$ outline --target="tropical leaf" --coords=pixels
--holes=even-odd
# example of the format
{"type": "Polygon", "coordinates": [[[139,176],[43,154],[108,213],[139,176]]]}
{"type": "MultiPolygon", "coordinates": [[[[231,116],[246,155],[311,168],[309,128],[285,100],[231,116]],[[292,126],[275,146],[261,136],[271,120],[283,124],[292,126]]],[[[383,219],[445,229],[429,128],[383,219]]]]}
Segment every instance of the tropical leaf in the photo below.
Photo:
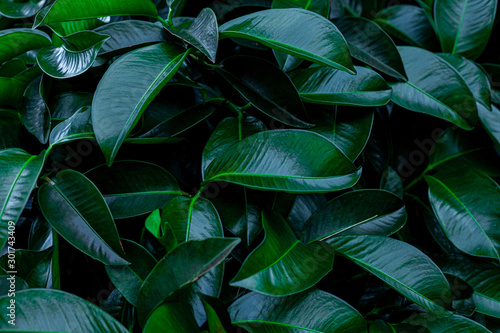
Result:
{"type": "Polygon", "coordinates": [[[31,133],[43,144],[47,142],[49,137],[49,133],[51,128],[51,117],[49,109],[48,110],[44,97],[46,88],[44,83],[43,76],[40,76],[29,84],[24,93],[21,114],[21,118],[27,130],[31,133]]]}
{"type": "Polygon", "coordinates": [[[6,17],[15,19],[32,17],[46,4],[46,0],[33,1],[29,0],[24,1],[6,0],[2,0],[0,3],[0,14],[6,17]]]}
{"type": "Polygon", "coordinates": [[[76,111],[72,116],[55,126],[50,133],[49,144],[53,146],[78,140],[83,139],[95,140],[95,136],[92,128],[90,107],[86,106],[76,111]]]}
{"type": "Polygon", "coordinates": [[[24,28],[14,28],[0,31],[0,63],[2,63],[26,52],[32,50],[39,49],[43,47],[51,45],[51,39],[47,34],[41,31],[24,28]]]}
{"type": "Polygon", "coordinates": [[[444,333],[448,332],[465,333],[488,333],[492,332],[480,324],[468,318],[456,314],[446,318],[428,313],[423,313],[414,315],[413,315],[405,320],[406,323],[422,326],[426,328],[432,333],[444,333]]]}
{"type": "MultiPolygon", "coordinates": [[[[15,276],[21,278],[27,283],[30,288],[46,288],[49,282],[51,262],[54,250],[53,246],[41,251],[23,250],[15,250],[15,276]]],[[[13,270],[9,263],[9,255],[5,253],[0,259],[0,267],[6,268],[6,271],[11,271],[13,270]]]]}

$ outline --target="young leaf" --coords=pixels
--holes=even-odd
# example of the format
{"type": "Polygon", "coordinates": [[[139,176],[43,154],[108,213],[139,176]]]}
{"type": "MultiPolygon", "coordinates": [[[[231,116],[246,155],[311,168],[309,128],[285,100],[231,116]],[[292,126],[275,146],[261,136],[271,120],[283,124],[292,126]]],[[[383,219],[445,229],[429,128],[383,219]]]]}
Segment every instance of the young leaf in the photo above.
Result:
{"type": "Polygon", "coordinates": [[[396,83],[391,85],[393,90],[392,99],[396,104],[413,111],[425,113],[447,120],[464,129],[471,129],[478,119],[475,99],[466,82],[454,68],[444,60],[428,51],[413,47],[398,47],[409,79],[406,83],[396,83]]]}
{"type": "Polygon", "coordinates": [[[55,22],[79,20],[109,16],[122,16],[131,15],[157,17],[158,13],[156,8],[152,2],[148,0],[102,0],[98,2],[83,1],[77,0],[56,0],[53,4],[42,9],[36,16],[34,24],[34,28],[40,25],[55,22]]]}
{"type": "Polygon", "coordinates": [[[283,297],[272,297],[253,292],[245,295],[234,302],[229,308],[232,323],[251,332],[259,333],[282,332],[322,332],[367,333],[366,323],[363,317],[351,306],[340,298],[321,290],[310,290],[295,295],[283,297]]]}
{"type": "Polygon", "coordinates": [[[173,44],[162,43],[142,48],[128,53],[120,58],[110,66],[99,83],[92,104],[92,118],[95,134],[99,144],[105,156],[108,165],[112,164],[120,147],[127,136],[136,124],[144,110],[170,79],[181,65],[189,52],[173,44]]]}
{"type": "Polygon", "coordinates": [[[200,51],[213,62],[215,62],[218,44],[219,35],[217,21],[215,14],[210,8],[204,8],[193,22],[187,29],[171,27],[165,28],[174,35],[182,39],[200,51]]]}
{"type": "Polygon", "coordinates": [[[155,267],[145,280],[139,292],[137,304],[139,322],[144,325],[148,317],[152,314],[153,310],[176,291],[185,286],[191,285],[224,260],[238,243],[240,240],[236,238],[209,238],[204,240],[198,241],[193,240],[183,243],[167,254],[155,267]]]}
{"type": "Polygon", "coordinates": [[[37,62],[42,70],[47,74],[55,78],[61,79],[74,77],[83,73],[91,67],[95,60],[101,46],[109,37],[107,36],[88,31],[83,31],[61,38],[65,43],[58,47],[54,46],[43,48],[37,53],[37,62]]]}
{"type": "MultiPolygon", "coordinates": [[[[127,329],[109,314],[98,307],[79,297],[63,291],[51,289],[30,289],[16,292],[15,305],[18,314],[30,314],[28,315],[17,315],[15,322],[15,329],[20,331],[29,332],[73,332],[78,333],[99,332],[103,330],[109,333],[128,333],[127,329]]],[[[12,332],[12,325],[7,322],[11,319],[7,316],[0,316],[0,331],[8,331],[12,332]]],[[[11,297],[0,297],[0,307],[7,308],[11,303],[11,297]]]]}
{"type": "Polygon", "coordinates": [[[391,89],[386,83],[381,76],[372,70],[362,67],[355,66],[357,73],[354,77],[342,71],[327,67],[313,67],[295,71],[290,74],[290,78],[296,87],[302,100],[306,102],[313,103],[331,105],[362,106],[380,106],[388,103],[391,96],[391,89]]]}
{"type": "Polygon", "coordinates": [[[95,184],[102,194],[114,218],[126,218],[141,215],[162,207],[174,196],[182,194],[176,180],[170,173],[161,167],[147,162],[135,161],[118,161],[111,168],[104,165],[99,166],[85,173],[89,180],[95,184]]]}
{"type": "Polygon", "coordinates": [[[320,243],[316,243],[305,245],[298,241],[293,232],[282,217],[274,213],[262,212],[262,221],[265,234],[264,241],[247,257],[240,270],[230,283],[230,285],[244,288],[268,295],[281,296],[289,295],[303,291],[313,286],[332,269],[334,257],[333,252],[328,247],[320,243]]]}
{"type": "Polygon", "coordinates": [[[335,21],[335,24],[347,40],[350,50],[351,56],[384,73],[404,81],[408,80],[407,79],[403,63],[395,44],[392,40],[378,25],[367,19],[356,17],[348,17],[335,21]]]}
{"type": "Polygon", "coordinates": [[[455,54],[459,54],[471,59],[477,58],[481,54],[487,43],[493,26],[497,5],[497,0],[434,0],[434,17],[436,28],[440,41],[443,52],[455,54]]]}
{"type": "Polygon", "coordinates": [[[104,199],[94,184],[83,175],[73,170],[64,170],[49,182],[42,185],[38,193],[38,200],[43,214],[52,227],[67,241],[87,255],[108,265],[125,265],[129,263],[123,258],[125,255],[113,219],[104,199]]]}
{"type": "Polygon", "coordinates": [[[13,29],[0,30],[0,64],[28,51],[37,49],[51,45],[51,39],[47,34],[41,31],[24,28],[17,28],[13,29]]]}
{"type": "Polygon", "coordinates": [[[471,255],[493,258],[500,260],[500,233],[496,225],[499,215],[497,207],[500,197],[500,186],[489,177],[471,168],[459,168],[451,169],[447,168],[433,175],[424,176],[429,186],[429,200],[438,219],[449,240],[459,249],[471,255]]]}
{"type": "Polygon", "coordinates": [[[326,203],[315,212],[307,221],[303,228],[301,235],[301,240],[306,243],[318,240],[324,240],[339,235],[375,235],[388,236],[396,232],[405,224],[407,217],[405,206],[403,201],[395,195],[389,192],[382,190],[358,190],[341,195],[326,203]]]}
{"type": "Polygon", "coordinates": [[[0,3],[0,14],[6,17],[14,19],[26,18],[34,16],[45,4],[47,0],[27,0],[23,1],[7,0],[2,0],[0,3]]]}
{"type": "MultiPolygon", "coordinates": [[[[16,271],[15,275],[23,279],[28,284],[30,288],[46,288],[49,281],[51,264],[54,248],[50,247],[42,251],[22,250],[16,250],[15,253],[16,262],[15,267],[16,271]]],[[[13,269],[9,269],[9,258],[7,253],[0,258],[0,267],[6,268],[6,271],[10,271],[13,269]]]]}
{"type": "Polygon", "coordinates": [[[44,99],[45,92],[43,76],[40,76],[29,84],[24,93],[21,113],[21,117],[26,128],[32,134],[43,144],[47,143],[51,126],[51,116],[44,99]]]}
{"type": "Polygon", "coordinates": [[[204,183],[220,181],[225,181],[257,189],[286,191],[291,193],[330,192],[347,188],[354,185],[360,177],[361,169],[357,169],[338,148],[325,138],[317,134],[302,130],[276,130],[257,133],[250,136],[229,148],[224,154],[214,159],[207,169],[204,183]]]}
{"type": "Polygon", "coordinates": [[[288,9],[273,9],[261,11],[234,19],[226,23],[219,28],[221,38],[231,37],[236,38],[242,38],[256,41],[274,49],[300,58],[342,70],[352,74],[355,74],[346,41],[334,24],[318,14],[303,9],[292,8],[288,9]]]}
{"type": "Polygon", "coordinates": [[[446,317],[452,314],[446,309],[451,309],[451,291],[447,281],[443,274],[435,264],[423,253],[414,247],[406,243],[392,238],[369,235],[355,235],[333,237],[327,240],[337,253],[351,260],[364,269],[378,277],[392,288],[426,309],[440,316],[446,317]]]}

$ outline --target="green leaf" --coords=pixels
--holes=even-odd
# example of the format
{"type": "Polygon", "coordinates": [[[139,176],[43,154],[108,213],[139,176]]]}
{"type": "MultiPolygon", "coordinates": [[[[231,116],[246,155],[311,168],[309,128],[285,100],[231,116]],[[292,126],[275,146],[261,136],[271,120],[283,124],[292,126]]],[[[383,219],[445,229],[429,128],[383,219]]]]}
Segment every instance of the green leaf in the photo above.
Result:
{"type": "Polygon", "coordinates": [[[497,6],[497,0],[434,0],[434,17],[436,28],[440,41],[443,52],[455,54],[459,54],[465,57],[473,59],[479,57],[488,42],[493,25],[497,6]]]}
{"type": "Polygon", "coordinates": [[[26,128],[31,133],[44,145],[48,140],[51,127],[51,116],[44,99],[44,95],[46,94],[45,89],[46,84],[44,84],[43,76],[40,77],[31,82],[25,90],[21,112],[21,117],[26,128]]]}
{"type": "Polygon", "coordinates": [[[245,116],[240,120],[234,117],[224,119],[219,123],[206,143],[202,155],[202,174],[204,175],[205,171],[213,160],[217,157],[221,155],[232,146],[243,139],[253,134],[266,130],[265,126],[259,119],[249,116],[245,116]]]}
{"type": "Polygon", "coordinates": [[[95,19],[90,19],[73,21],[57,22],[53,22],[46,25],[59,37],[64,37],[75,34],[75,33],[84,31],[88,30],[92,30],[105,24],[109,19],[109,17],[103,17],[95,19]]]}
{"type": "Polygon", "coordinates": [[[110,37],[101,47],[99,51],[99,55],[109,57],[122,53],[125,53],[137,48],[146,46],[149,44],[165,41],[165,31],[162,27],[150,22],[135,20],[127,20],[110,23],[95,29],[94,31],[100,34],[107,35],[110,37]]]}
{"type": "Polygon", "coordinates": [[[91,112],[90,107],[85,106],[76,111],[71,117],[61,122],[52,129],[49,139],[49,143],[53,146],[82,139],[95,140],[94,132],[93,132],[91,120],[91,112]]]}
{"type": "Polygon", "coordinates": [[[217,19],[212,9],[208,8],[204,8],[188,28],[167,27],[166,29],[174,35],[185,41],[200,51],[213,62],[215,62],[218,44],[219,35],[218,30],[217,19]]]}
{"type": "Polygon", "coordinates": [[[45,151],[43,151],[37,156],[33,156],[20,149],[13,148],[0,151],[0,173],[2,176],[0,179],[0,248],[3,248],[7,239],[7,223],[12,220],[15,225],[18,220],[28,200],[42,169],[45,159],[45,151]]]}
{"type": "Polygon", "coordinates": [[[144,110],[170,79],[181,65],[189,52],[173,44],[162,43],[142,48],[128,53],[120,58],[110,66],[99,83],[92,104],[92,118],[95,134],[108,165],[112,164],[120,147],[127,136],[136,124],[144,110]]]}
{"type": "Polygon", "coordinates": [[[330,1],[320,0],[273,0],[271,8],[302,8],[319,14],[322,16],[327,18],[330,10],[330,1]]]}
{"type": "Polygon", "coordinates": [[[353,76],[342,71],[327,67],[312,67],[295,71],[290,74],[290,78],[296,87],[303,101],[310,103],[324,104],[329,105],[364,106],[380,106],[388,103],[391,96],[391,89],[386,83],[381,76],[372,70],[362,67],[355,66],[357,74],[353,76]]]}
{"type": "Polygon", "coordinates": [[[275,130],[257,133],[250,136],[229,148],[224,154],[214,159],[207,169],[204,184],[219,181],[224,181],[242,185],[256,189],[285,191],[292,193],[325,192],[331,192],[347,188],[354,185],[360,177],[361,169],[357,169],[338,148],[325,138],[317,134],[302,130],[275,130]],[[288,152],[294,150],[293,156],[288,152]]]}
{"type": "Polygon", "coordinates": [[[439,269],[424,253],[407,243],[387,237],[368,235],[334,236],[327,241],[334,248],[335,252],[351,260],[362,268],[375,275],[395,290],[424,308],[440,316],[449,316],[452,314],[446,309],[451,309],[451,291],[447,281],[443,274],[439,269]]]}
{"type": "Polygon", "coordinates": [[[374,189],[372,190],[360,190],[346,193],[326,203],[315,212],[307,221],[301,233],[301,240],[306,243],[318,240],[325,240],[336,236],[351,235],[373,235],[388,236],[398,231],[406,223],[407,215],[404,203],[399,197],[387,191],[374,189]]]}
{"type": "Polygon", "coordinates": [[[241,240],[234,238],[210,238],[201,241],[193,240],[181,244],[165,256],[155,267],[144,282],[139,292],[137,304],[139,322],[144,324],[155,308],[176,291],[183,287],[191,285],[212,269],[222,262],[239,242],[241,240]]]}
{"type": "Polygon", "coordinates": [[[396,104],[413,111],[429,114],[449,121],[464,129],[471,129],[473,124],[477,124],[477,109],[474,97],[461,75],[449,64],[438,56],[419,48],[411,47],[398,47],[409,79],[409,82],[392,84],[392,99],[396,104]]]}
{"type": "Polygon", "coordinates": [[[500,149],[500,110],[496,106],[492,105],[492,111],[490,111],[481,106],[478,106],[478,112],[481,124],[492,139],[498,149],[500,149]]]}
{"type": "Polygon", "coordinates": [[[0,105],[7,105],[16,107],[16,109],[20,108],[22,100],[23,94],[30,83],[35,79],[42,74],[41,69],[37,66],[33,66],[12,77],[0,77],[0,105]]]}
{"type": "Polygon", "coordinates": [[[155,309],[147,321],[142,332],[145,333],[170,332],[183,333],[192,333],[199,332],[200,330],[193,315],[191,306],[189,304],[182,302],[167,302],[155,309]]]}
{"type": "Polygon", "coordinates": [[[271,63],[265,60],[259,58],[246,56],[233,56],[223,61],[220,67],[216,67],[217,72],[227,81],[246,99],[254,106],[262,112],[270,117],[283,123],[294,127],[307,128],[313,127],[313,125],[303,120],[306,116],[304,107],[301,101],[300,97],[291,81],[284,73],[271,63]],[[240,66],[243,62],[246,66],[240,66]]]}
{"type": "Polygon", "coordinates": [[[61,38],[65,43],[59,47],[54,46],[43,48],[37,53],[37,62],[42,70],[47,74],[55,78],[61,79],[74,77],[83,73],[91,67],[95,60],[99,51],[100,46],[110,37],[89,31],[83,31],[61,38]]]}
{"type": "Polygon", "coordinates": [[[265,234],[264,241],[247,257],[240,270],[230,283],[231,286],[246,288],[264,294],[278,296],[285,296],[303,291],[313,286],[321,280],[332,268],[334,257],[333,253],[326,244],[316,243],[305,245],[297,239],[285,220],[275,213],[262,212],[262,221],[265,234]]]}
{"type": "Polygon", "coordinates": [[[289,332],[325,332],[360,333],[367,332],[365,320],[354,308],[340,298],[321,290],[310,290],[302,293],[284,297],[272,297],[252,292],[241,297],[232,304],[229,308],[232,323],[254,333],[289,332]]]}
{"type": "MultiPolygon", "coordinates": [[[[77,296],[63,291],[50,289],[30,289],[16,292],[15,305],[17,314],[14,326],[7,322],[12,319],[5,315],[0,317],[0,332],[11,332],[15,331],[30,332],[70,332],[77,333],[100,332],[104,331],[110,333],[128,333],[127,329],[110,315],[96,306],[88,302],[77,296]]],[[[10,304],[11,297],[0,297],[0,307],[6,309],[10,304]]]]}
{"type": "Polygon", "coordinates": [[[500,79],[500,65],[492,64],[482,64],[481,66],[483,70],[486,74],[490,83],[491,89],[491,101],[497,104],[500,104],[500,83],[499,85],[500,79]]]}
{"type": "Polygon", "coordinates": [[[90,106],[92,102],[93,94],[89,93],[72,91],[70,92],[63,93],[55,97],[53,102],[49,103],[49,108],[52,112],[52,118],[62,118],[64,119],[69,118],[75,114],[80,109],[85,106],[90,106]]]}
{"type": "MultiPolygon", "coordinates": [[[[28,284],[30,288],[46,288],[49,281],[51,262],[54,249],[55,248],[51,247],[42,251],[20,250],[15,250],[15,269],[16,273],[15,275],[21,278],[28,284]]],[[[0,259],[0,266],[6,269],[6,271],[13,271],[9,267],[9,254],[4,254],[0,259]]]]}
{"type": "Polygon", "coordinates": [[[51,39],[47,34],[41,31],[24,28],[17,28],[13,29],[9,29],[0,31],[0,63],[2,63],[26,52],[32,50],[39,49],[43,47],[51,45],[51,39]]]}
{"type": "Polygon", "coordinates": [[[41,251],[47,249],[53,245],[53,232],[52,228],[42,215],[41,215],[36,218],[36,220],[32,223],[28,240],[28,249],[37,251],[41,251]]]}
{"type": "MultiPolygon", "coordinates": [[[[8,294],[12,292],[11,289],[11,284],[14,283],[15,289],[16,292],[27,289],[29,289],[29,287],[27,283],[21,278],[15,275],[13,281],[11,275],[2,275],[4,274],[0,275],[0,297],[3,296],[8,296],[8,294]]],[[[0,274],[2,273],[4,272],[0,272],[0,274]]]]}
{"type": "Polygon", "coordinates": [[[45,4],[47,0],[26,0],[22,1],[10,0],[0,0],[0,14],[6,17],[16,19],[26,18],[34,16],[45,4]]]}
{"type": "Polygon", "coordinates": [[[225,333],[231,330],[231,321],[228,313],[226,307],[222,301],[216,298],[205,296],[204,295],[202,299],[204,308],[206,312],[209,331],[215,333],[225,333]]]}
{"type": "Polygon", "coordinates": [[[348,17],[335,21],[335,24],[344,36],[348,43],[351,56],[384,73],[404,81],[408,80],[407,79],[403,63],[395,44],[392,40],[378,25],[371,21],[360,17],[348,17]]]}
{"type": "Polygon", "coordinates": [[[113,284],[127,300],[129,302],[137,308],[137,297],[140,289],[144,281],[157,263],[156,259],[142,246],[130,240],[122,240],[122,243],[131,265],[121,265],[105,266],[106,271],[113,284]]]}
{"type": "Polygon", "coordinates": [[[437,46],[438,42],[432,26],[427,18],[425,10],[417,6],[404,4],[400,5],[390,6],[377,13],[374,19],[374,22],[381,26],[385,31],[408,44],[429,50],[434,50],[437,46]]]}
{"type": "Polygon", "coordinates": [[[490,94],[491,96],[490,85],[487,76],[483,72],[475,63],[459,55],[445,54],[437,54],[455,68],[459,73],[468,85],[469,88],[473,94],[477,102],[481,104],[488,109],[491,110],[491,105],[490,94]]]}
{"type": "Polygon", "coordinates": [[[99,166],[89,171],[85,174],[97,187],[102,194],[114,218],[124,218],[142,215],[162,207],[174,196],[182,193],[180,190],[176,180],[170,173],[161,167],[147,162],[137,161],[118,161],[111,168],[104,165],[99,166]]]}
{"type": "Polygon", "coordinates": [[[158,13],[152,1],[146,0],[103,0],[98,2],[94,2],[74,0],[56,0],[53,4],[41,10],[35,18],[34,28],[40,25],[55,22],[59,22],[79,20],[109,16],[125,16],[129,15],[157,17],[158,13]]]}
{"type": "Polygon", "coordinates": [[[307,60],[346,71],[353,74],[355,73],[347,44],[344,38],[333,23],[320,15],[303,9],[289,8],[291,9],[270,9],[243,16],[227,22],[219,28],[221,38],[231,37],[249,39],[263,44],[276,50],[307,60]]]}
{"type": "Polygon", "coordinates": [[[17,147],[21,146],[22,134],[22,126],[20,118],[18,113],[14,111],[10,110],[6,110],[0,109],[0,150],[17,147]]]}
{"type": "Polygon", "coordinates": [[[435,174],[424,176],[429,186],[429,198],[433,209],[448,239],[459,249],[471,255],[492,258],[500,260],[500,233],[496,226],[496,222],[500,216],[496,208],[500,198],[500,187],[489,177],[471,168],[447,168],[435,174]]]}
{"type": "Polygon", "coordinates": [[[73,170],[64,170],[49,182],[41,186],[38,193],[38,200],[43,214],[52,227],[67,241],[87,255],[108,265],[123,265],[129,263],[123,258],[125,255],[113,219],[104,199],[94,184],[83,175],[73,170]]]}
{"type": "Polygon", "coordinates": [[[445,333],[449,332],[460,333],[491,333],[491,331],[478,323],[468,318],[455,314],[446,318],[428,313],[423,313],[419,314],[415,314],[411,316],[404,321],[406,323],[422,326],[426,328],[432,333],[445,333]]]}
{"type": "Polygon", "coordinates": [[[27,69],[27,67],[24,61],[18,58],[14,58],[14,59],[7,61],[3,64],[0,67],[0,77],[12,77],[18,74],[27,69]]]}

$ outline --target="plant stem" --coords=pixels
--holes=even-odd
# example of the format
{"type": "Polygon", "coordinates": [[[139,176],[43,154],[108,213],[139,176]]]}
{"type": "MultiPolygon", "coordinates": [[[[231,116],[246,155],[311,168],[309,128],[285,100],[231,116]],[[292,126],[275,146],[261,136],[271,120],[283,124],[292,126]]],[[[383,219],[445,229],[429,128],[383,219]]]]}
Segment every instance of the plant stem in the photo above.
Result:
{"type": "Polygon", "coordinates": [[[170,27],[172,24],[171,19],[170,15],[171,16],[170,12],[169,11],[169,15],[166,22],[163,18],[162,18],[159,16],[157,16],[158,21],[160,21],[165,28],[170,27]],[[169,23],[170,21],[170,25],[169,23]]]}

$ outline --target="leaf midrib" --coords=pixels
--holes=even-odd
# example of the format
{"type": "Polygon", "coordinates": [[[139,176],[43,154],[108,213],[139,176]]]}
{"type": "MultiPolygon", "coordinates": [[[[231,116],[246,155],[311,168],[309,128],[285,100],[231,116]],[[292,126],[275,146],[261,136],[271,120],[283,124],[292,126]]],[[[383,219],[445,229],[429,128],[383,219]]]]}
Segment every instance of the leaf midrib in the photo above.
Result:
{"type": "Polygon", "coordinates": [[[451,53],[454,54],[456,53],[456,50],[458,43],[459,36],[461,31],[464,19],[466,9],[468,5],[468,0],[465,0],[464,6],[462,10],[462,14],[461,14],[459,26],[455,37],[453,46],[452,51],[451,53]]]}

